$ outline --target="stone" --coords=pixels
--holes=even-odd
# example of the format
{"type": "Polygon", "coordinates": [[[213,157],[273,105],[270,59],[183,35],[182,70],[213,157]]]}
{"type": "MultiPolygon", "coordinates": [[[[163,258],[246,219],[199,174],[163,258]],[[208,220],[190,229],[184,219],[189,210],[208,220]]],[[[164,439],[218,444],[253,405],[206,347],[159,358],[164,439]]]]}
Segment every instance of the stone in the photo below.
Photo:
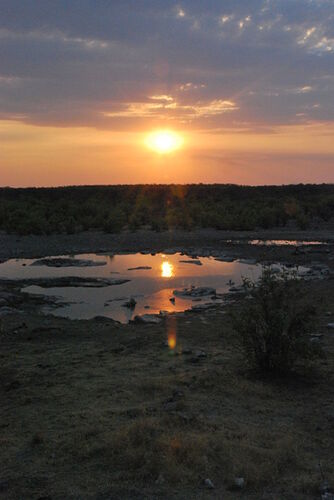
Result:
{"type": "Polygon", "coordinates": [[[256,264],[256,260],[254,259],[240,259],[239,261],[241,264],[254,265],[256,264]]]}
{"type": "Polygon", "coordinates": [[[163,318],[156,315],[150,314],[145,314],[140,316],[139,315],[135,316],[134,321],[133,319],[132,323],[154,324],[157,324],[161,322],[163,318]]]}
{"type": "Polygon", "coordinates": [[[205,296],[216,295],[216,289],[211,287],[197,287],[193,286],[189,288],[185,288],[181,290],[175,290],[173,291],[173,295],[181,297],[201,297],[205,296]]]}
{"type": "Polygon", "coordinates": [[[208,478],[207,477],[204,481],[205,486],[209,489],[214,489],[215,487],[213,482],[208,478]]]}
{"type": "Polygon", "coordinates": [[[139,267],[128,268],[128,271],[141,270],[150,270],[153,268],[149,266],[137,266],[139,267]]]}
{"type": "Polygon", "coordinates": [[[123,304],[122,303],[122,307],[126,307],[130,309],[134,309],[137,303],[135,299],[133,297],[128,300],[128,301],[123,304]]]}
{"type": "Polygon", "coordinates": [[[32,278],[20,280],[8,280],[9,283],[18,283],[24,286],[34,285],[46,288],[71,287],[100,288],[115,285],[120,285],[131,281],[127,279],[117,279],[95,278],[84,277],[74,276],[54,278],[32,278]]]}
{"type": "Polygon", "coordinates": [[[202,262],[198,259],[192,259],[190,260],[181,260],[179,261],[180,263],[191,264],[199,266],[202,266],[202,262]]]}
{"type": "Polygon", "coordinates": [[[63,257],[56,258],[52,257],[53,258],[45,258],[34,261],[30,266],[36,266],[59,267],[91,267],[104,266],[107,264],[106,261],[95,261],[84,259],[78,259],[63,257]]]}
{"type": "Polygon", "coordinates": [[[163,475],[161,474],[160,473],[157,479],[156,478],[155,484],[160,485],[164,484],[165,480],[163,475]]]}
{"type": "Polygon", "coordinates": [[[215,257],[215,259],[216,261],[227,262],[231,263],[235,261],[235,258],[230,256],[221,256],[219,257],[215,257]]]}
{"type": "Polygon", "coordinates": [[[205,303],[201,304],[195,305],[191,307],[191,311],[195,312],[199,312],[206,311],[206,310],[216,308],[216,304],[214,303],[205,303]]]}
{"type": "Polygon", "coordinates": [[[194,356],[200,359],[201,358],[206,358],[207,356],[206,352],[205,352],[201,350],[197,350],[194,352],[194,356]]]}
{"type": "Polygon", "coordinates": [[[0,308],[0,317],[1,317],[12,314],[21,314],[23,311],[15,309],[10,307],[5,306],[0,308]]]}
{"type": "Polygon", "coordinates": [[[230,287],[229,291],[232,292],[237,293],[244,292],[244,287],[242,286],[234,286],[230,287]]]}
{"type": "Polygon", "coordinates": [[[245,483],[245,481],[243,477],[236,477],[234,480],[234,484],[236,488],[242,489],[244,487],[245,483]]]}
{"type": "Polygon", "coordinates": [[[334,494],[329,492],[326,492],[321,495],[321,500],[334,500],[334,494]]]}

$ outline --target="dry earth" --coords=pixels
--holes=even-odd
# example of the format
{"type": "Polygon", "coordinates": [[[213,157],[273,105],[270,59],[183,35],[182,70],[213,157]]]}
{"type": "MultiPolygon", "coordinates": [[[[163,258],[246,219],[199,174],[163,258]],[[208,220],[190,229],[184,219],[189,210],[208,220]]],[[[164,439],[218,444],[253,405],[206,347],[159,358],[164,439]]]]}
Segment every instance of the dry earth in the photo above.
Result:
{"type": "MultiPolygon", "coordinates": [[[[1,445],[0,470],[0,497],[8,499],[181,499],[186,498],[321,499],[320,487],[325,480],[334,487],[334,366],[334,331],[327,328],[327,324],[334,321],[334,279],[305,282],[304,286],[319,312],[318,333],[326,355],[313,368],[282,381],[261,380],[247,372],[236,343],[227,306],[199,313],[188,313],[168,318],[158,325],[119,325],[107,320],[73,321],[40,315],[38,301],[16,296],[24,313],[8,315],[1,319],[0,350],[1,445]],[[172,351],[166,343],[169,332],[177,332],[177,346],[172,351]],[[245,478],[243,489],[235,489],[235,477],[245,478]],[[215,489],[209,489],[204,479],[212,480],[215,489]]],[[[15,245],[10,237],[1,235],[1,257],[46,255],[72,252],[75,240],[79,252],[93,251],[94,239],[78,244],[78,234],[70,242],[39,238],[19,238],[15,245]]],[[[244,256],[254,256],[262,260],[321,261],[333,268],[333,249],[329,253],[294,255],[291,249],[257,249],[242,245],[232,250],[244,256]]],[[[149,245],[146,241],[137,246],[128,241],[122,250],[143,250],[149,245]]],[[[168,247],[167,241],[157,240],[151,248],[168,247]]],[[[109,249],[117,250],[117,244],[110,239],[109,249]]],[[[187,246],[200,245],[195,237],[187,246]]],[[[171,245],[181,245],[182,241],[174,238],[171,245]]],[[[212,248],[224,245],[212,241],[212,248]]],[[[230,307],[239,308],[238,301],[230,307]]]]}

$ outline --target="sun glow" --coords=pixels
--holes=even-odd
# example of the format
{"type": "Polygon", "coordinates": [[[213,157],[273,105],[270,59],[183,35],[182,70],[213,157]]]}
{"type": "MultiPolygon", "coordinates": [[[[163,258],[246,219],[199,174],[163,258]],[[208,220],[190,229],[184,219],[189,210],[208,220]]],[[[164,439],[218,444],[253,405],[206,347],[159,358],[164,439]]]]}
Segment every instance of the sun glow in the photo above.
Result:
{"type": "Polygon", "coordinates": [[[146,141],[146,145],[151,149],[156,152],[160,154],[167,154],[172,152],[178,149],[182,146],[183,142],[182,137],[178,134],[172,131],[168,130],[162,130],[153,132],[147,136],[146,141]]]}
{"type": "Polygon", "coordinates": [[[174,269],[172,264],[171,264],[167,261],[166,261],[162,263],[161,268],[161,276],[165,278],[168,278],[173,277],[174,273],[174,269]]]}

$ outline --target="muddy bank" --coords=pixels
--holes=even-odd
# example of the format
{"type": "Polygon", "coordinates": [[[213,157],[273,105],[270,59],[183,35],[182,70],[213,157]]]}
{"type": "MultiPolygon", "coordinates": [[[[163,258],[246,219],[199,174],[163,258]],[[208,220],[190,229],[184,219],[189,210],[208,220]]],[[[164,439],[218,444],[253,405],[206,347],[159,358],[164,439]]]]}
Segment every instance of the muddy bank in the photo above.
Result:
{"type": "MultiPolygon", "coordinates": [[[[70,235],[27,236],[9,235],[0,232],[0,260],[19,257],[26,258],[45,257],[53,255],[61,255],[102,252],[120,252],[125,251],[132,252],[150,250],[162,250],[175,247],[200,248],[204,246],[210,248],[225,248],[227,240],[270,239],[317,240],[334,242],[334,231],[327,229],[302,231],[283,229],[263,231],[220,231],[212,229],[202,229],[189,232],[177,230],[158,233],[151,231],[124,232],[120,234],[108,234],[100,232],[86,232],[70,235]]],[[[269,251],[274,252],[265,248],[258,249],[254,247],[247,252],[257,253],[269,251]]],[[[242,245],[235,245],[235,251],[242,245]]]]}

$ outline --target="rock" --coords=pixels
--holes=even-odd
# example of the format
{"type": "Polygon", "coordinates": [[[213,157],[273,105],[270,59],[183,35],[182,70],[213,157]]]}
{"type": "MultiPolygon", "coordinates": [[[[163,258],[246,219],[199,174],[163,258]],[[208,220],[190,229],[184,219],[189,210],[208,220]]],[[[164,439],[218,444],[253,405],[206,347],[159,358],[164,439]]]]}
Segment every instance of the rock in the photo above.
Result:
{"type": "Polygon", "coordinates": [[[105,266],[107,263],[104,261],[95,261],[82,259],[78,259],[63,257],[57,258],[45,258],[34,261],[30,266],[36,266],[59,267],[90,267],[105,266]]]}
{"type": "Polygon", "coordinates": [[[190,288],[185,288],[181,290],[175,290],[173,291],[173,295],[181,297],[201,297],[205,296],[216,295],[216,289],[211,287],[194,287],[194,286],[190,288]]]}
{"type": "Polygon", "coordinates": [[[243,477],[236,477],[234,480],[234,484],[236,488],[242,489],[244,487],[245,483],[245,481],[243,477]]]}
{"type": "Polygon", "coordinates": [[[175,297],[172,297],[169,299],[172,304],[175,304],[175,297]]]}
{"type": "Polygon", "coordinates": [[[10,486],[10,482],[6,480],[2,480],[4,481],[0,481],[0,492],[2,493],[8,490],[10,486]]]}
{"type": "Polygon", "coordinates": [[[0,308],[0,317],[1,317],[12,314],[16,314],[20,313],[20,315],[23,311],[13,308],[5,306],[0,308]]]}
{"type": "Polygon", "coordinates": [[[195,363],[199,363],[199,362],[207,357],[207,354],[203,351],[199,350],[195,350],[197,351],[194,351],[193,355],[189,360],[189,362],[194,364],[195,363]]]}
{"type": "Polygon", "coordinates": [[[205,352],[201,350],[197,350],[194,352],[194,356],[200,359],[202,358],[206,358],[207,356],[206,352],[205,352]]]}
{"type": "Polygon", "coordinates": [[[191,311],[196,312],[200,312],[204,311],[208,309],[216,308],[216,304],[214,303],[205,303],[201,304],[195,305],[191,307],[191,311]]]}
{"type": "Polygon", "coordinates": [[[24,286],[36,285],[45,288],[72,287],[99,288],[123,284],[131,281],[127,279],[118,279],[96,278],[82,277],[76,276],[70,277],[66,277],[52,278],[35,278],[20,280],[6,280],[7,283],[18,283],[24,286]]]}
{"type": "Polygon", "coordinates": [[[162,252],[163,254],[168,255],[172,255],[180,251],[179,249],[175,248],[171,248],[169,249],[164,249],[162,252]]]}
{"type": "Polygon", "coordinates": [[[321,500],[334,500],[334,494],[333,494],[329,492],[326,492],[321,495],[321,500]]]}
{"type": "Polygon", "coordinates": [[[98,315],[92,318],[95,322],[102,323],[110,323],[119,324],[119,322],[113,319],[106,316],[98,315]]]}
{"type": "Polygon", "coordinates": [[[177,409],[178,405],[177,401],[170,400],[163,403],[163,410],[167,412],[171,411],[175,411],[177,409]]]}
{"type": "Polygon", "coordinates": [[[308,268],[304,268],[306,269],[299,269],[297,270],[297,274],[299,277],[303,277],[309,275],[310,275],[310,271],[312,274],[312,271],[308,268]]]}
{"type": "Polygon", "coordinates": [[[330,488],[328,481],[324,480],[321,484],[319,490],[320,488],[320,492],[324,494],[327,493],[330,488]]]}
{"type": "Polygon", "coordinates": [[[165,317],[166,316],[169,314],[169,311],[164,310],[160,310],[159,312],[159,316],[165,317]]]}
{"type": "Polygon", "coordinates": [[[194,259],[190,260],[181,260],[178,262],[188,264],[192,264],[200,266],[202,266],[202,262],[198,259],[194,259]]]}
{"type": "Polygon", "coordinates": [[[304,248],[301,246],[295,246],[297,247],[293,250],[292,254],[295,255],[301,255],[306,253],[304,248]]]}
{"type": "Polygon", "coordinates": [[[161,474],[160,473],[156,481],[155,480],[155,484],[160,485],[164,484],[165,480],[163,475],[161,474]]]}
{"type": "Polygon", "coordinates": [[[156,315],[150,314],[145,314],[140,316],[139,315],[135,316],[134,321],[133,319],[132,323],[154,324],[157,324],[161,322],[163,318],[156,315]]]}
{"type": "Polygon", "coordinates": [[[244,292],[245,290],[243,286],[234,286],[230,287],[229,291],[232,292],[236,293],[237,291],[237,293],[244,292]]]}
{"type": "Polygon", "coordinates": [[[230,256],[222,256],[220,257],[215,257],[216,262],[217,261],[226,262],[234,262],[235,260],[235,258],[230,256]]]}
{"type": "Polygon", "coordinates": [[[328,323],[327,326],[329,329],[334,329],[334,323],[328,323]]]}
{"type": "Polygon", "coordinates": [[[122,307],[126,307],[130,309],[134,309],[137,303],[135,299],[134,298],[130,298],[129,301],[128,301],[123,304],[122,303],[122,307]]]}
{"type": "Polygon", "coordinates": [[[240,259],[239,261],[241,264],[254,265],[256,264],[256,260],[254,259],[240,259]]]}
{"type": "Polygon", "coordinates": [[[128,268],[128,271],[141,270],[150,270],[153,268],[149,266],[137,266],[139,267],[128,268]]]}
{"type": "Polygon", "coordinates": [[[204,480],[204,482],[205,486],[209,489],[214,489],[215,487],[213,482],[208,478],[204,480]]]}
{"type": "Polygon", "coordinates": [[[182,354],[184,355],[188,355],[192,354],[192,350],[188,348],[184,348],[183,350],[182,348],[182,354]]]}
{"type": "Polygon", "coordinates": [[[182,390],[176,389],[175,389],[172,396],[173,400],[179,400],[184,398],[184,392],[182,390]]]}
{"type": "Polygon", "coordinates": [[[9,292],[3,291],[1,291],[0,294],[0,298],[6,300],[8,302],[13,299],[15,299],[15,294],[9,292]]]}

